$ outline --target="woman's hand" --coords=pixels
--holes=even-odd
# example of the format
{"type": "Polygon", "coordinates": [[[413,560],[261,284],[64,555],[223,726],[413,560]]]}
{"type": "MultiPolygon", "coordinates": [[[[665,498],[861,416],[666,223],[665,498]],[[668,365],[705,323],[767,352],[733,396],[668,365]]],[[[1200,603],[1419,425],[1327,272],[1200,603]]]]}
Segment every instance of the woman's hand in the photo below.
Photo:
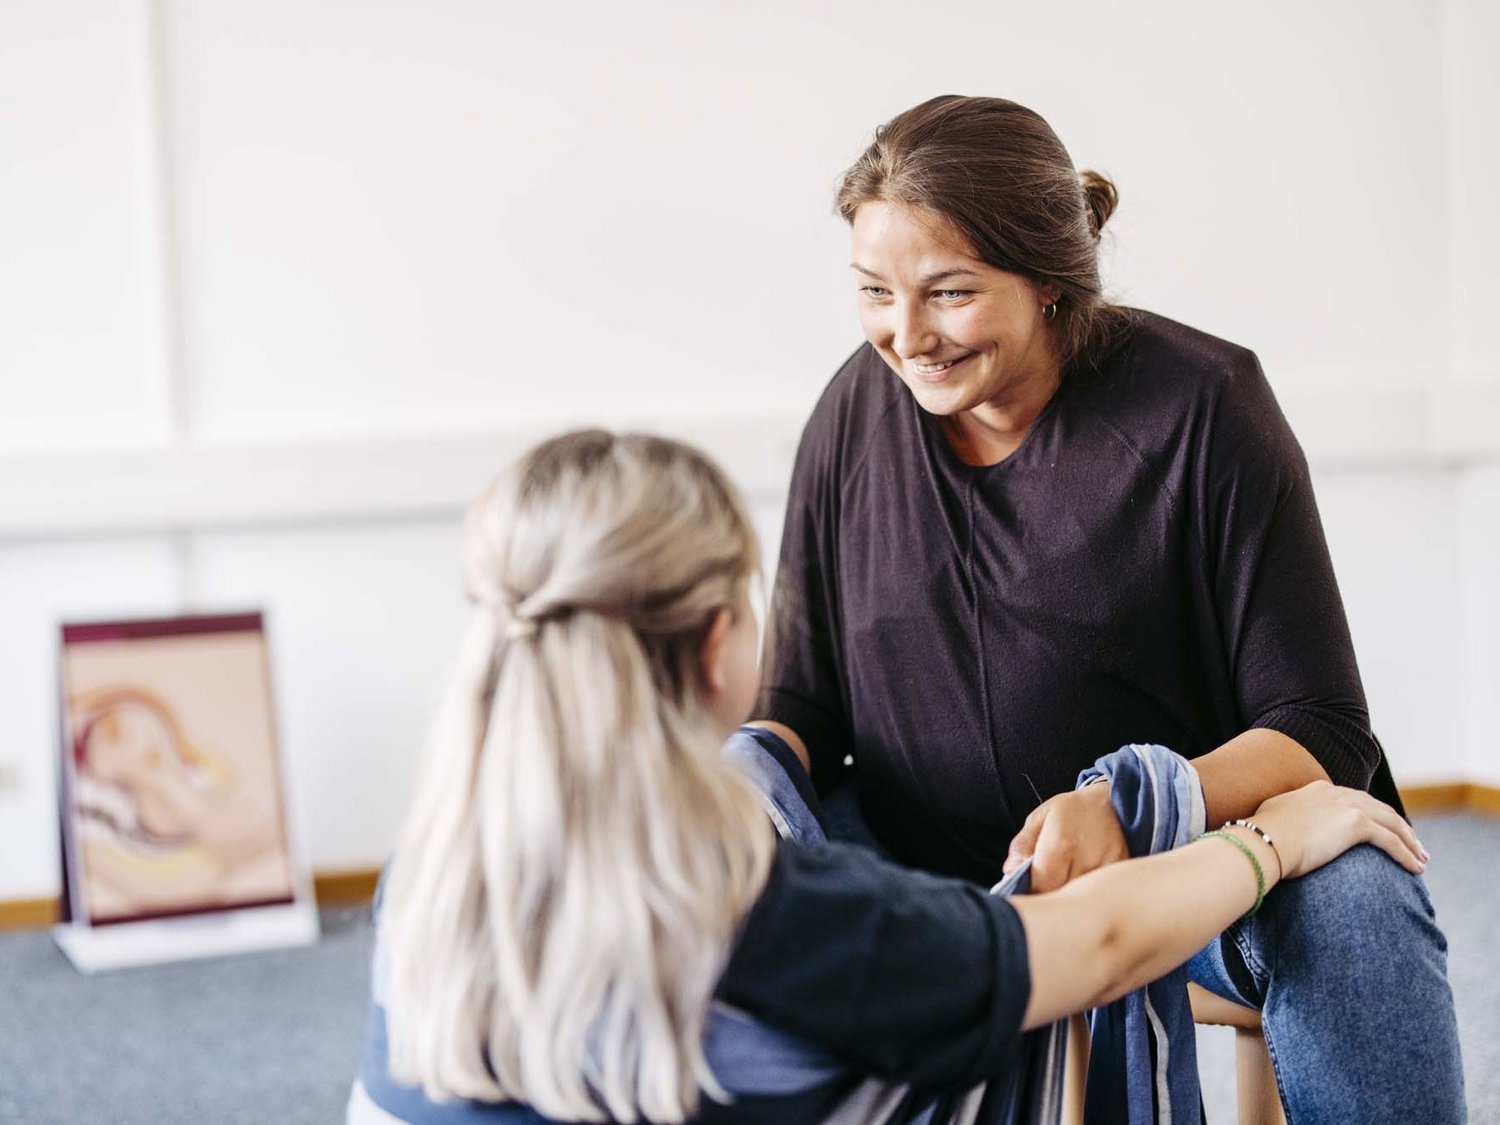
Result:
{"type": "Polygon", "coordinates": [[[1362,791],[1333,785],[1326,781],[1315,781],[1295,790],[1268,799],[1259,806],[1252,818],[1272,839],[1283,868],[1282,877],[1293,878],[1317,869],[1358,844],[1369,843],[1381,849],[1407,870],[1420,875],[1429,857],[1410,825],[1388,805],[1362,791]]]}
{"type": "Polygon", "coordinates": [[[1002,873],[1007,876],[1028,857],[1034,857],[1031,879],[1032,891],[1039,893],[1054,890],[1095,869],[1129,857],[1128,845],[1111,801],[1109,783],[1100,783],[1049,798],[1032,812],[1010,845],[1002,873]]]}

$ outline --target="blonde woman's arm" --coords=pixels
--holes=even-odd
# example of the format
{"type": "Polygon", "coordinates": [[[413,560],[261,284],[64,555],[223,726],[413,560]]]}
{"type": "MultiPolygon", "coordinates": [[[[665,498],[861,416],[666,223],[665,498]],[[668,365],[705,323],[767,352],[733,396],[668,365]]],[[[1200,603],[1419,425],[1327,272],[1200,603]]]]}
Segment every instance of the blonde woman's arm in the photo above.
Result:
{"type": "MultiPolygon", "coordinates": [[[[1028,1030],[1110,1001],[1146,984],[1187,960],[1256,902],[1256,870],[1242,850],[1225,839],[1209,838],[1165,854],[1113,864],[1093,872],[1052,893],[1011,898],[1025,931],[1032,984],[1022,1026],[1028,1030]]],[[[1299,876],[1317,868],[1358,844],[1373,844],[1414,874],[1424,870],[1426,855],[1409,824],[1385,804],[1360,791],[1316,782],[1264,802],[1251,818],[1276,842],[1274,850],[1251,830],[1230,827],[1227,831],[1256,857],[1268,892],[1280,879],[1299,876]]]]}

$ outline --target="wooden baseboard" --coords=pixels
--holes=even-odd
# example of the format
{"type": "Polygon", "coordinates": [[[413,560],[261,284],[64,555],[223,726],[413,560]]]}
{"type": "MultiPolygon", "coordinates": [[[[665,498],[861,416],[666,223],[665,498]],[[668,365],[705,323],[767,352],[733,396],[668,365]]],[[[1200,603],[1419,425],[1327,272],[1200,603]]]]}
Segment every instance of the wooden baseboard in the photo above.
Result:
{"type": "Polygon", "coordinates": [[[352,904],[372,901],[381,872],[381,868],[360,868],[316,873],[314,877],[315,895],[320,906],[352,904]]]}
{"type": "MultiPolygon", "coordinates": [[[[380,874],[380,868],[362,868],[320,872],[314,874],[314,891],[319,906],[354,904],[371,900],[380,874]]],[[[0,929],[33,929],[47,927],[57,922],[59,917],[59,904],[56,898],[41,898],[0,901],[0,929]]]]}
{"type": "Polygon", "coordinates": [[[58,918],[58,903],[55,898],[0,901],[0,929],[28,929],[41,928],[52,925],[58,918]]]}
{"type": "MultiPolygon", "coordinates": [[[[1400,793],[1409,813],[1467,812],[1500,817],[1500,787],[1464,782],[1415,785],[1400,787],[1400,793]]],[[[314,875],[314,887],[318,903],[323,906],[350,904],[369,901],[373,896],[380,872],[378,867],[319,872],[314,875]]],[[[41,928],[53,924],[58,918],[58,903],[54,898],[0,901],[0,929],[41,928]]]]}
{"type": "Polygon", "coordinates": [[[1436,783],[1398,787],[1400,796],[1408,812],[1412,814],[1463,810],[1466,806],[1469,785],[1465,783],[1436,783]]]}
{"type": "Polygon", "coordinates": [[[1465,806],[1465,810],[1494,816],[1500,816],[1500,788],[1491,786],[1471,784],[1468,788],[1465,806]]]}
{"type": "Polygon", "coordinates": [[[1408,813],[1467,812],[1490,815],[1500,815],[1500,788],[1476,783],[1456,782],[1403,786],[1398,789],[1408,813]]]}

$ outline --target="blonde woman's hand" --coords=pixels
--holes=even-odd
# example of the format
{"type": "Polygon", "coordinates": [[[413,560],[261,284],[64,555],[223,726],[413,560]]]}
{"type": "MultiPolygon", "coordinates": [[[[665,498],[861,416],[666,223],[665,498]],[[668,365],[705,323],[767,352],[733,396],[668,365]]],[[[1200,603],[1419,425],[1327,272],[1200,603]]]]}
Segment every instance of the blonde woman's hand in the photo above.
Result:
{"type": "Polygon", "coordinates": [[[1285,879],[1301,876],[1319,868],[1356,845],[1367,843],[1381,849],[1405,869],[1420,875],[1429,857],[1409,824],[1394,809],[1365,792],[1320,780],[1264,801],[1251,817],[1274,841],[1285,879]]]}

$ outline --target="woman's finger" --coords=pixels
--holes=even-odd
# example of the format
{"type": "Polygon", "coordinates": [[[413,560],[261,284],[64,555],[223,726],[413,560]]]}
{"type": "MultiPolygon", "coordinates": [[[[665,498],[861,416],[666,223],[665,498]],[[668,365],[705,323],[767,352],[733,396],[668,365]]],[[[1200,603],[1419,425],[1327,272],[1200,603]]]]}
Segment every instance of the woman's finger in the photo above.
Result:
{"type": "Polygon", "coordinates": [[[1008,875],[1023,862],[1035,854],[1038,839],[1045,817],[1039,817],[1034,811],[1024,823],[1022,828],[1010,842],[1002,870],[1003,875],[1008,875]]]}
{"type": "Polygon", "coordinates": [[[1430,858],[1411,824],[1390,806],[1367,793],[1360,791],[1356,791],[1359,800],[1371,818],[1400,838],[1407,848],[1425,864],[1430,858]]]}
{"type": "Polygon", "coordinates": [[[1417,849],[1409,844],[1400,834],[1371,817],[1366,820],[1369,830],[1367,842],[1383,850],[1395,861],[1413,874],[1422,874],[1426,865],[1417,849]]]}
{"type": "Polygon", "coordinates": [[[1380,806],[1382,822],[1387,824],[1426,865],[1430,857],[1411,824],[1387,805],[1375,799],[1370,799],[1380,806]]]}

